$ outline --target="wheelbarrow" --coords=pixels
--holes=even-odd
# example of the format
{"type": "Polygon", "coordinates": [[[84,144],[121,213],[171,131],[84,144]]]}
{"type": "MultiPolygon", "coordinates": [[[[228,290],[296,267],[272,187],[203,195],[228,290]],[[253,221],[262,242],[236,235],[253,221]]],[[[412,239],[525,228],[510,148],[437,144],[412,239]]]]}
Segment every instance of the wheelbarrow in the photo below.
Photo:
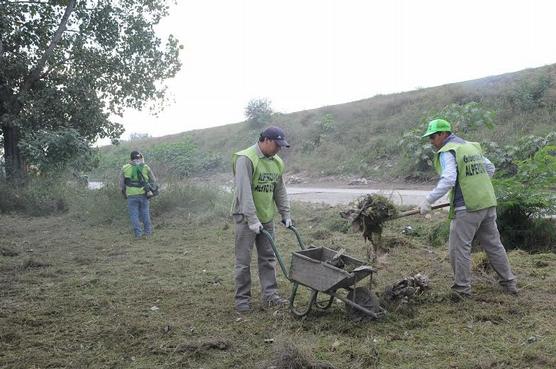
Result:
{"type": "Polygon", "coordinates": [[[298,231],[293,225],[287,228],[295,234],[301,250],[292,253],[289,274],[277,247],[275,241],[270,233],[263,229],[261,232],[268,238],[284,275],[292,284],[292,290],[289,300],[289,307],[291,312],[298,317],[306,316],[314,307],[324,310],[328,309],[333,303],[336,298],[345,303],[346,312],[351,319],[358,320],[366,318],[377,319],[385,315],[385,310],[380,307],[378,298],[368,287],[356,287],[357,283],[367,277],[371,278],[375,270],[360,260],[325,247],[306,248],[298,231]],[[296,306],[295,302],[299,286],[303,286],[309,289],[310,293],[307,305],[301,308],[296,306]],[[328,295],[327,300],[317,301],[318,293],[328,295]],[[347,296],[340,294],[339,290],[347,290],[347,296]]]}

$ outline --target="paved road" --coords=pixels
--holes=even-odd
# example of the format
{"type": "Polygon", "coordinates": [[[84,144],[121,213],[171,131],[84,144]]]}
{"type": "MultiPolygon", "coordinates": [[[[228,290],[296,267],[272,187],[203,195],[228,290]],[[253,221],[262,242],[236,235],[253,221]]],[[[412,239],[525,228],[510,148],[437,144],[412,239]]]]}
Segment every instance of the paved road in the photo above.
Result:
{"type": "MultiPolygon", "coordinates": [[[[323,203],[333,205],[347,204],[362,195],[377,193],[387,197],[392,200],[395,204],[408,206],[415,205],[419,205],[423,200],[429,191],[421,190],[372,189],[368,188],[330,188],[306,187],[290,185],[287,188],[291,201],[300,201],[318,203],[323,203]]],[[[437,203],[447,202],[447,198],[442,198],[437,203]]]]}
{"type": "MultiPolygon", "coordinates": [[[[392,200],[395,204],[408,206],[419,205],[423,200],[428,192],[424,190],[390,189],[377,189],[365,188],[343,187],[312,187],[306,186],[288,185],[287,190],[291,201],[299,201],[317,203],[322,203],[330,205],[340,205],[347,204],[363,194],[376,193],[383,195],[392,200]]],[[[89,181],[89,189],[98,189],[103,186],[103,182],[89,181]]],[[[446,197],[436,203],[447,202],[446,197]]],[[[225,190],[231,191],[230,187],[224,187],[225,190]]]]}

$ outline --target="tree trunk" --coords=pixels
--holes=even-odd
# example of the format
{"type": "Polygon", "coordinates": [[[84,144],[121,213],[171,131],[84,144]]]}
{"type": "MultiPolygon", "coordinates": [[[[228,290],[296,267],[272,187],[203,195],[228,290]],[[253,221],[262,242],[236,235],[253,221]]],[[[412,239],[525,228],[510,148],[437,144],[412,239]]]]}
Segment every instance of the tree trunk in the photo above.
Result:
{"type": "Polygon", "coordinates": [[[3,125],[2,128],[4,151],[5,169],[6,179],[13,180],[23,179],[25,175],[25,168],[24,161],[18,146],[19,136],[19,129],[16,127],[3,125]]]}
{"type": "MultiPolygon", "coordinates": [[[[26,173],[26,168],[25,163],[18,146],[20,135],[20,128],[5,124],[1,126],[3,136],[5,169],[5,175],[8,180],[24,180],[26,173]]],[[[20,89],[19,94],[32,88],[33,84],[38,81],[47,61],[60,41],[63,33],[66,29],[69,18],[75,7],[77,0],[68,0],[66,8],[59,25],[44,53],[30,73],[23,82],[20,89]]],[[[7,97],[11,98],[14,105],[8,109],[13,115],[17,115],[21,108],[20,104],[12,93],[0,90],[0,102],[3,103],[3,100],[7,97]]],[[[0,60],[3,56],[3,45],[0,40],[0,60]]],[[[0,117],[7,112],[0,107],[0,117]]]]}

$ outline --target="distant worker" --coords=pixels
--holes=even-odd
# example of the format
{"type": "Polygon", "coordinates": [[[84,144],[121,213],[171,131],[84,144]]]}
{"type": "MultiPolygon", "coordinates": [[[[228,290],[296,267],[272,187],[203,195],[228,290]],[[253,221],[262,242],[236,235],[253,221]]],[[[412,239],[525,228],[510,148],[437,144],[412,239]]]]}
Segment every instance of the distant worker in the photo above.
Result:
{"type": "Polygon", "coordinates": [[[269,240],[260,232],[263,228],[274,236],[274,226],[275,204],[282,218],[282,222],[287,228],[292,225],[289,202],[283,178],[284,164],[282,160],[277,154],[282,147],[290,147],[285,137],[283,130],[277,127],[270,127],[261,132],[258,143],[233,155],[233,167],[235,191],[233,209],[233,216],[235,223],[235,308],[237,312],[242,313],[251,311],[251,276],[250,269],[252,249],[254,243],[257,250],[259,279],[262,291],[262,301],[264,306],[281,305],[285,304],[289,301],[279,295],[275,271],[276,259],[269,240]]]}
{"type": "Polygon", "coordinates": [[[143,155],[137,151],[132,151],[130,155],[130,162],[126,164],[122,167],[120,178],[120,188],[123,195],[127,200],[128,210],[135,237],[137,240],[144,236],[150,236],[153,230],[150,217],[149,200],[150,195],[145,189],[146,183],[155,183],[156,179],[150,167],[144,163],[143,155]]]}
{"type": "Polygon", "coordinates": [[[441,177],[437,185],[420,205],[420,214],[430,213],[432,204],[450,191],[450,209],[449,216],[451,220],[449,238],[449,257],[454,275],[454,280],[452,297],[456,300],[471,297],[471,254],[472,242],[475,236],[486,254],[491,265],[498,275],[504,292],[516,295],[518,293],[516,278],[512,272],[505,249],[501,241],[496,222],[496,207],[497,203],[491,179],[495,171],[495,166],[483,155],[479,143],[468,142],[453,134],[450,123],[442,119],[434,119],[428,125],[428,129],[422,137],[428,137],[436,152],[434,159],[434,167],[441,177]]]}

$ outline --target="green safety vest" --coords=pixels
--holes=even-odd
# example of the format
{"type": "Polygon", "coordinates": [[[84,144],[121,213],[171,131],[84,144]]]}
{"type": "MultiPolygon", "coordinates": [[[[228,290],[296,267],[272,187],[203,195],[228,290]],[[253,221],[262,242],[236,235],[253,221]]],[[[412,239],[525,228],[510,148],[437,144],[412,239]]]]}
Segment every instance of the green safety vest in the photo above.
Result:
{"type": "MultiPolygon", "coordinates": [[[[456,159],[458,174],[458,180],[464,199],[467,211],[477,211],[498,205],[491,180],[484,166],[484,161],[479,143],[473,142],[467,142],[462,144],[458,143],[449,143],[445,145],[435,154],[434,161],[434,166],[437,172],[441,175],[442,169],[440,163],[440,153],[444,152],[453,151],[456,159]]],[[[454,206],[454,190],[452,189],[449,195],[450,205],[450,211],[449,218],[452,219],[455,213],[454,206]]]]}
{"type": "Polygon", "coordinates": [[[270,158],[265,157],[259,158],[255,145],[249,148],[236,153],[232,156],[234,176],[236,163],[239,156],[245,156],[250,159],[253,165],[252,187],[251,188],[257,216],[261,223],[268,223],[273,219],[275,214],[274,191],[278,178],[284,173],[284,164],[281,158],[277,155],[270,158]]]}
{"type": "Polygon", "coordinates": [[[148,182],[150,178],[150,168],[145,164],[141,164],[137,166],[129,163],[122,167],[122,172],[125,180],[126,190],[126,196],[144,195],[145,193],[144,187],[145,183],[139,177],[134,169],[135,168],[140,169],[145,181],[148,182]]]}

